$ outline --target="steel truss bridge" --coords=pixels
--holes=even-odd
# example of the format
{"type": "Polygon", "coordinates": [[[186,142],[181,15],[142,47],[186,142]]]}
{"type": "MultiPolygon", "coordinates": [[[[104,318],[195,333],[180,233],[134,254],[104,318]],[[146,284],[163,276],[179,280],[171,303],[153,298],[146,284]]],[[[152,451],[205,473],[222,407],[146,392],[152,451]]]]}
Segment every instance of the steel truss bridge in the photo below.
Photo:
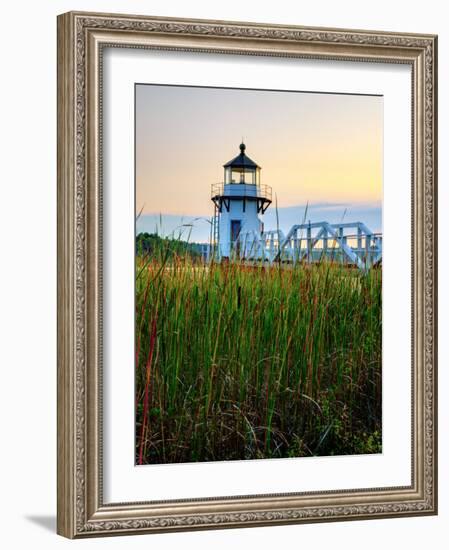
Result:
{"type": "Polygon", "coordinates": [[[334,224],[326,222],[294,224],[286,235],[280,230],[271,230],[260,233],[254,231],[250,232],[241,232],[233,244],[233,250],[236,257],[242,259],[252,261],[265,261],[271,264],[276,262],[289,263],[303,262],[310,263],[327,260],[355,266],[360,269],[365,270],[380,263],[382,259],[382,234],[372,232],[363,222],[353,222],[334,224]]]}

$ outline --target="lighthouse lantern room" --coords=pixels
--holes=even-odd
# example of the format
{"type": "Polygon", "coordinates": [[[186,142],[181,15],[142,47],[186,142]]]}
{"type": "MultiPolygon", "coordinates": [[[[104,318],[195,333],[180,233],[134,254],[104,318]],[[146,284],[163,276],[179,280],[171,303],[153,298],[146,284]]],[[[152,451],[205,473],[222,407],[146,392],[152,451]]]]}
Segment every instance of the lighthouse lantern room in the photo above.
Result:
{"type": "Polygon", "coordinates": [[[256,239],[263,231],[262,217],[271,202],[272,192],[270,187],[266,185],[261,185],[260,178],[261,167],[246,155],[246,144],[240,143],[240,153],[224,165],[224,182],[212,185],[211,198],[214,204],[214,216],[213,223],[215,254],[218,259],[237,257],[243,258],[254,254],[252,250],[256,239]]]}

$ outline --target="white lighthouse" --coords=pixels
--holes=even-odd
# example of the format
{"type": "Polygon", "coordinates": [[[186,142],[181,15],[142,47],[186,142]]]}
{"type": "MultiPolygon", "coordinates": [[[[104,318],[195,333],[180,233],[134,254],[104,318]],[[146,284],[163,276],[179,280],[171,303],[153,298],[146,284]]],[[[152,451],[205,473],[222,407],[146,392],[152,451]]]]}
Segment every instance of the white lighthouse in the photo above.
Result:
{"type": "Polygon", "coordinates": [[[246,144],[240,143],[240,154],[224,165],[224,183],[213,184],[211,198],[215,206],[214,227],[214,243],[216,247],[216,256],[220,259],[236,257],[254,257],[254,244],[263,231],[262,217],[271,202],[272,190],[268,185],[261,185],[260,178],[261,167],[245,154],[246,144]]]}

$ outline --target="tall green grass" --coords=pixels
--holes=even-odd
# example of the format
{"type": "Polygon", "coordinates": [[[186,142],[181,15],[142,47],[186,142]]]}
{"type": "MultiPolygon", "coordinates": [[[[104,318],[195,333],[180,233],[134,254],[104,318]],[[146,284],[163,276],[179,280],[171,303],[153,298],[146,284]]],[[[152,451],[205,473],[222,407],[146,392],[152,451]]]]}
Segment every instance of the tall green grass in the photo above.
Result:
{"type": "Polygon", "coordinates": [[[381,451],[381,270],[373,269],[366,273],[328,262],[310,265],[247,266],[237,263],[202,265],[188,256],[173,255],[166,246],[148,256],[137,254],[136,277],[136,460],[138,464],[370,453],[381,451]]]}

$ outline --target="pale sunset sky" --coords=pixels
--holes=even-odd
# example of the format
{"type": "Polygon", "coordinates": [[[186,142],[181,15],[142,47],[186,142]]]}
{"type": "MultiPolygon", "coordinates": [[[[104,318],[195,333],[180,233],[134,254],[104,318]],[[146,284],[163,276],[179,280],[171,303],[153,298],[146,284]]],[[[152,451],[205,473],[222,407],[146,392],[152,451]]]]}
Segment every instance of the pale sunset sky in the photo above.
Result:
{"type": "Polygon", "coordinates": [[[383,97],[313,93],[149,85],[136,85],[136,213],[142,211],[135,230],[153,232],[157,226],[159,232],[169,234],[183,224],[193,224],[191,240],[208,241],[209,225],[205,220],[211,218],[214,210],[210,195],[211,184],[223,181],[223,165],[239,153],[239,145],[243,136],[247,155],[261,166],[261,182],[273,188],[273,202],[264,216],[265,228],[275,228],[274,197],[276,193],[281,228],[286,231],[295,223],[304,222],[304,216],[312,221],[363,221],[373,231],[381,231],[383,104],[383,97]]]}

